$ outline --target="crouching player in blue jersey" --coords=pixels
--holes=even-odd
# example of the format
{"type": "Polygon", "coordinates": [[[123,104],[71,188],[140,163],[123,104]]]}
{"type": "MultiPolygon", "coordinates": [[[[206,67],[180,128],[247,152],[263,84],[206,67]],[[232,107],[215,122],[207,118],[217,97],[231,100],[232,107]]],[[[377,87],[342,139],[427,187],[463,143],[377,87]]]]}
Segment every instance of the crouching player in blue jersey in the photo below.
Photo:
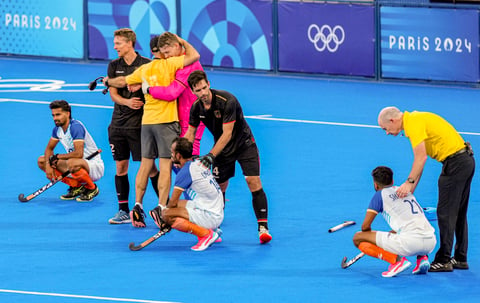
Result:
{"type": "Polygon", "coordinates": [[[60,197],[63,200],[71,200],[75,199],[79,202],[90,202],[99,192],[97,185],[93,182],[100,179],[104,173],[104,164],[99,153],[91,159],[87,158],[98,150],[98,149],[93,139],[83,124],[78,120],[72,119],[71,112],[71,108],[67,101],[63,100],[55,100],[49,104],[55,125],[50,139],[45,150],[44,155],[40,156],[37,161],[39,168],[45,172],[48,179],[53,180],[58,179],[66,170],[70,171],[70,175],[60,180],[64,183],[70,186],[68,192],[60,197]],[[59,142],[64,146],[66,153],[62,154],[54,154],[54,150],[59,142]]]}
{"type": "Polygon", "coordinates": [[[356,233],[353,238],[353,242],[361,251],[370,256],[384,260],[391,264],[386,272],[381,273],[383,277],[392,277],[407,269],[411,264],[404,256],[417,256],[416,266],[413,270],[412,274],[425,274],[430,266],[427,254],[432,252],[436,244],[435,231],[425,216],[422,208],[411,193],[403,198],[399,198],[396,193],[398,187],[393,185],[393,171],[389,168],[382,165],[373,170],[372,175],[376,192],[370,203],[360,232],[356,233]],[[371,224],[378,213],[382,214],[392,229],[390,232],[376,231],[371,231],[371,224]]]}
{"type": "Polygon", "coordinates": [[[185,138],[178,138],[173,141],[171,149],[171,155],[173,164],[179,169],[174,185],[174,189],[167,207],[162,210],[161,218],[158,218],[157,212],[151,210],[150,214],[160,228],[165,224],[169,225],[173,228],[180,231],[193,234],[198,237],[198,243],[190,248],[195,251],[202,251],[206,249],[215,242],[221,241],[216,230],[222,222],[224,217],[223,202],[223,195],[220,187],[215,180],[209,169],[204,166],[199,160],[192,160],[192,155],[193,145],[185,138]],[[184,193],[186,200],[180,200],[181,193],[184,193]]]}

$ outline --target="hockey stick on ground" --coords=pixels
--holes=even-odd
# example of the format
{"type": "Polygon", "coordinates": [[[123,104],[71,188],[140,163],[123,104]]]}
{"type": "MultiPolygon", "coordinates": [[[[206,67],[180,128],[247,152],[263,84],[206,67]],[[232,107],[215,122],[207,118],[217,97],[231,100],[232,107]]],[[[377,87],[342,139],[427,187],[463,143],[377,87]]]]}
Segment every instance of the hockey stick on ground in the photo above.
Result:
{"type": "MultiPolygon", "coordinates": [[[[25,197],[23,193],[19,194],[18,198],[20,202],[27,202],[31,200],[45,191],[57,183],[70,174],[70,170],[69,172],[68,170],[62,174],[58,179],[51,181],[38,190],[31,194],[26,197],[25,197]]],[[[97,155],[101,152],[101,148],[87,157],[86,159],[89,160],[96,156],[97,155]]]]}
{"type": "Polygon", "coordinates": [[[357,223],[354,221],[345,221],[345,222],[333,227],[328,230],[329,233],[331,233],[343,228],[351,225],[355,225],[357,223]]]}
{"type": "Polygon", "coordinates": [[[142,249],[150,244],[167,233],[171,230],[171,227],[169,226],[167,227],[165,227],[158,232],[154,235],[137,246],[132,241],[129,245],[129,249],[133,251],[137,251],[142,249]]]}
{"type": "Polygon", "coordinates": [[[350,260],[347,261],[347,257],[344,257],[341,263],[341,267],[344,269],[348,268],[350,266],[356,262],[365,255],[362,251],[361,253],[360,253],[350,260]]]}

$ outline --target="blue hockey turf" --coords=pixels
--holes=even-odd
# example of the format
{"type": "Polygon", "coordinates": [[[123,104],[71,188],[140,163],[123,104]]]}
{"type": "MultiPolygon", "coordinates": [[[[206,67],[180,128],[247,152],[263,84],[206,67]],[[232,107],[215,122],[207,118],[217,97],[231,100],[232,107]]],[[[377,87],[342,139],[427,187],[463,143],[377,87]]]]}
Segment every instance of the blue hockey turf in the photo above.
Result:
{"type": "MultiPolygon", "coordinates": [[[[80,63],[4,58],[0,60],[0,72],[1,200],[0,302],[65,303],[102,302],[388,302],[477,302],[480,298],[480,212],[479,169],[473,180],[469,213],[470,238],[469,258],[470,270],[413,276],[410,270],[390,279],[380,277],[389,264],[367,256],[345,270],[339,265],[344,256],[353,257],[359,252],[352,244],[352,236],[360,227],[367,206],[374,192],[370,171],[378,165],[389,165],[395,172],[395,179],[402,182],[410,171],[413,157],[408,138],[387,136],[377,125],[378,111],[385,106],[394,105],[403,110],[433,111],[451,122],[476,151],[480,151],[480,91],[475,88],[340,80],[207,70],[212,88],[225,89],[235,94],[241,103],[260,148],[262,182],[269,201],[269,224],[273,239],[270,244],[260,245],[250,194],[239,169],[229,185],[222,241],[201,253],[189,250],[196,242],[195,236],[173,231],[141,251],[133,252],[128,249],[129,242],[140,243],[158,231],[150,217],[144,230],[127,225],[112,226],[107,221],[118,210],[114,183],[115,165],[110,154],[107,133],[112,111],[112,101],[101,93],[101,85],[93,92],[87,89],[88,82],[106,73],[107,63],[80,63]],[[59,183],[28,203],[19,203],[18,193],[30,194],[48,182],[36,163],[37,157],[43,153],[54,126],[48,104],[55,99],[65,99],[73,105],[73,117],[82,120],[102,150],[107,173],[98,183],[101,194],[90,203],[63,201],[58,198],[68,187],[59,183]],[[357,224],[332,233],[327,229],[348,220],[355,220],[357,224]]],[[[436,207],[437,179],[442,165],[429,158],[416,195],[423,207],[436,207]]],[[[149,186],[144,203],[147,211],[157,205],[153,190],[149,186]]],[[[205,135],[201,149],[206,153],[212,145],[211,136],[205,135]]],[[[374,223],[374,229],[387,230],[387,226],[379,216],[374,223]]],[[[132,185],[139,164],[133,163],[129,174],[132,185]]],[[[133,206],[133,186],[129,205],[133,206]]]]}

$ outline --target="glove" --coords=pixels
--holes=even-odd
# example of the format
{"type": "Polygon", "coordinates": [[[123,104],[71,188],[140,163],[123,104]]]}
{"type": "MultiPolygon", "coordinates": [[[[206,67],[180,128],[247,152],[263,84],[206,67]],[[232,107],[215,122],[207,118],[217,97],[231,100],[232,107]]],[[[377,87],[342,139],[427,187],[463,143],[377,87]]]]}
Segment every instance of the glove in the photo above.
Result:
{"type": "Polygon", "coordinates": [[[203,165],[208,168],[210,168],[214,161],[215,157],[212,153],[208,153],[208,154],[201,157],[199,159],[202,165],[203,165]]]}
{"type": "Polygon", "coordinates": [[[49,158],[49,162],[50,166],[51,166],[53,167],[57,165],[58,161],[58,154],[53,154],[55,155],[51,155],[49,158]]]}
{"type": "Polygon", "coordinates": [[[144,95],[147,94],[149,94],[149,89],[150,87],[147,81],[146,80],[142,78],[142,91],[144,95]]]}

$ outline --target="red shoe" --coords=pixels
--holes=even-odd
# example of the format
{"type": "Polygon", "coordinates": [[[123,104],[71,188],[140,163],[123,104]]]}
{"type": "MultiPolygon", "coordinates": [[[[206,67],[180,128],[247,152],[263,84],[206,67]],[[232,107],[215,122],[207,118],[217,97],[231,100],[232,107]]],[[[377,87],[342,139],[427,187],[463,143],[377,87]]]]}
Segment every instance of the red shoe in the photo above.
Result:
{"type": "Polygon", "coordinates": [[[259,239],[261,244],[265,244],[271,241],[272,240],[272,236],[270,235],[268,230],[266,227],[262,226],[260,226],[259,229],[259,239]]]}

